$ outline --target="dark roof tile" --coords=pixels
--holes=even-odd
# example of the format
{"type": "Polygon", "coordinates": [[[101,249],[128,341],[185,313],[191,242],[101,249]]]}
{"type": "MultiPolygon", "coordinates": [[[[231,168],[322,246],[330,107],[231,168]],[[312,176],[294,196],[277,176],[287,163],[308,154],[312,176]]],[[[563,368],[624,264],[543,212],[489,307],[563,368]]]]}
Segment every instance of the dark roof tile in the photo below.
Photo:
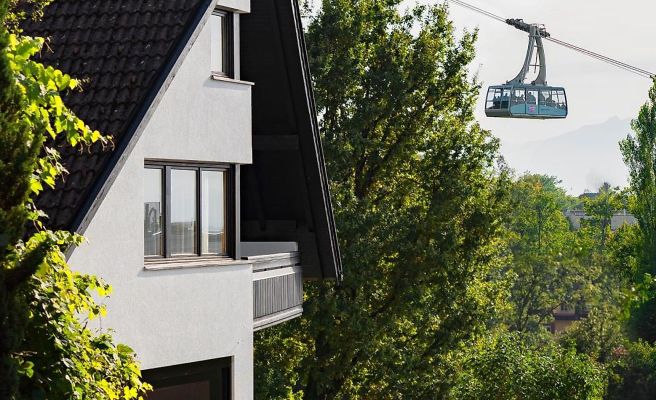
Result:
{"type": "MultiPolygon", "coordinates": [[[[54,66],[79,79],[84,79],[82,90],[66,94],[65,103],[93,128],[112,136],[115,144],[127,139],[127,131],[139,108],[143,103],[185,32],[194,19],[202,0],[57,0],[46,9],[43,20],[38,22],[30,21],[23,26],[27,35],[49,37],[49,43],[40,56],[45,64],[54,66]]],[[[94,144],[89,152],[83,153],[61,146],[62,162],[70,173],[52,190],[46,190],[36,202],[50,217],[48,224],[51,229],[71,229],[74,221],[109,162],[111,151],[94,144]]]]}

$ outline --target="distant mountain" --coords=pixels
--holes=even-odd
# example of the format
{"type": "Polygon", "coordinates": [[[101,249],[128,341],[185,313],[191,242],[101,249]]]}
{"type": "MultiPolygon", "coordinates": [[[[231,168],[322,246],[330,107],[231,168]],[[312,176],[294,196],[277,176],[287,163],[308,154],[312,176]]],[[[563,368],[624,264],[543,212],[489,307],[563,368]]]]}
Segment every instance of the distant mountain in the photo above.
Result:
{"type": "Polygon", "coordinates": [[[585,126],[572,132],[548,139],[520,144],[502,143],[502,151],[509,165],[519,173],[527,171],[557,176],[563,181],[563,186],[573,195],[578,195],[587,190],[595,191],[605,180],[614,186],[627,186],[628,172],[623,160],[617,143],[631,132],[630,120],[622,120],[615,117],[601,124],[585,126]]]}

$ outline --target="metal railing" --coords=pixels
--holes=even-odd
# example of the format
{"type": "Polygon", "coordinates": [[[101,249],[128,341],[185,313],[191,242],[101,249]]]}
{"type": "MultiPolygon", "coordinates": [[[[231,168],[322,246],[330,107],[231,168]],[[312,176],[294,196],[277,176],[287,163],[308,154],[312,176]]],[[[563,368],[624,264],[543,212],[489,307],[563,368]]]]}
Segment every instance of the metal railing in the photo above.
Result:
{"type": "Polygon", "coordinates": [[[303,294],[303,280],[302,271],[299,262],[299,256],[297,252],[286,253],[248,257],[248,261],[253,261],[253,307],[254,331],[281,323],[290,319],[298,317],[302,314],[303,294]]]}

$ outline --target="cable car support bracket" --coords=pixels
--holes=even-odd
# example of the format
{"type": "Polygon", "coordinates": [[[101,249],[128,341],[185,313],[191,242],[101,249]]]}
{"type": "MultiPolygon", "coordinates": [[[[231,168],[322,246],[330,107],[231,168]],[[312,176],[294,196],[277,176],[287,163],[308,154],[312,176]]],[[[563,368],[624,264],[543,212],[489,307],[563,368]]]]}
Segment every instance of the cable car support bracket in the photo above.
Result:
{"type": "Polygon", "coordinates": [[[542,39],[550,37],[544,26],[539,24],[529,24],[520,19],[507,19],[506,23],[518,29],[529,33],[529,41],[526,56],[523,67],[517,76],[506,83],[511,84],[524,84],[527,75],[531,67],[539,68],[539,72],[536,78],[531,84],[536,85],[547,86],[546,76],[547,72],[546,59],[543,41],[542,39]],[[535,64],[531,64],[535,50],[537,48],[537,60],[535,64]]]}

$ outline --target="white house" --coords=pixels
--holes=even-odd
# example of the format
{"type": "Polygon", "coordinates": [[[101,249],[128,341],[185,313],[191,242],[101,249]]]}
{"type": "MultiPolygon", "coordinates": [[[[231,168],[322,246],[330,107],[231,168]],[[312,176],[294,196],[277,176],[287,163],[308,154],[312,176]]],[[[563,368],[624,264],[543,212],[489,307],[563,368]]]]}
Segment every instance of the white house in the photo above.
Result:
{"type": "Polygon", "coordinates": [[[39,204],[50,216],[50,227],[70,229],[84,234],[90,243],[72,251],[68,259],[73,269],[102,276],[115,290],[107,301],[108,316],[100,321],[103,329],[113,328],[116,339],[135,348],[148,379],[157,389],[148,399],[249,399],[253,397],[253,332],[302,315],[303,279],[341,279],[341,267],[297,1],[294,0],[199,0],[57,0],[48,8],[42,21],[27,24],[26,33],[50,37],[50,51],[42,55],[43,61],[85,81],[83,91],[67,94],[66,103],[91,126],[113,136],[112,148],[95,147],[85,154],[63,149],[63,161],[70,173],[56,188],[40,197],[39,204]]]}

